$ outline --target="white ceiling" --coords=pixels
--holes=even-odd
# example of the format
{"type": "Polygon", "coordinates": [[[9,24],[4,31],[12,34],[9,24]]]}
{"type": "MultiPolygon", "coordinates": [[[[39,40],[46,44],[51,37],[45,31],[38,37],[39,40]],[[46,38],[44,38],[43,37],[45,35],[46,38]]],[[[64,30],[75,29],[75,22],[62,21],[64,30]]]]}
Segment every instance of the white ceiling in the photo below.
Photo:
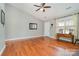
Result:
{"type": "Polygon", "coordinates": [[[10,5],[12,5],[26,12],[27,12],[37,18],[45,21],[45,20],[49,20],[60,17],[64,16],[75,13],[79,12],[79,4],[77,3],[46,3],[46,5],[48,5],[52,7],[53,8],[49,8],[45,10],[47,11],[43,12],[40,10],[36,12],[35,10],[39,8],[32,5],[36,5],[34,4],[39,5],[41,4],[39,3],[13,3],[10,5]],[[71,7],[70,9],[66,9],[70,7],[71,7]]]}

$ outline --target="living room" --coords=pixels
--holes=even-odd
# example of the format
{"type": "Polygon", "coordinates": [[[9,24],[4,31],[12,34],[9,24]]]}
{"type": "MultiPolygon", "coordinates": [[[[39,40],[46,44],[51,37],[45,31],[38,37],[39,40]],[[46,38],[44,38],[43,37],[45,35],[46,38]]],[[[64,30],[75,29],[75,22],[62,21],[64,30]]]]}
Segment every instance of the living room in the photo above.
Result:
{"type": "Polygon", "coordinates": [[[11,55],[20,56],[48,56],[52,55],[50,56],[57,55],[55,56],[60,55],[75,55],[75,54],[79,49],[78,41],[77,41],[79,38],[79,29],[78,31],[79,25],[78,27],[79,23],[79,6],[78,8],[79,3],[0,3],[0,12],[1,10],[0,15],[1,19],[0,20],[1,20],[0,27],[0,55],[5,56],[13,56],[11,55]],[[23,46],[25,50],[21,49],[22,45],[23,46]],[[34,48],[35,50],[36,48],[35,52],[31,50],[34,48]],[[55,52],[57,53],[56,55],[54,51],[58,51],[59,52],[55,52]],[[32,48],[28,48],[28,47],[32,47],[32,48]],[[47,50],[45,49],[46,47],[47,49],[47,50]],[[37,43],[32,43],[35,42],[37,43]],[[53,47],[54,49],[51,48],[53,47]],[[64,53],[61,52],[63,51],[64,53]],[[13,53],[8,53],[11,52],[13,53]],[[20,42],[21,40],[21,44],[20,42]],[[42,50],[43,48],[43,52],[42,50]],[[17,54],[16,52],[17,50],[17,54]],[[61,40],[58,40],[59,39],[61,40]],[[12,47],[13,46],[15,47],[12,47]],[[16,48],[18,49],[15,49],[16,48]],[[28,49],[25,49],[26,48],[28,49]],[[57,49],[59,50],[56,50],[57,49]],[[30,52],[27,52],[28,51],[30,52]]]}

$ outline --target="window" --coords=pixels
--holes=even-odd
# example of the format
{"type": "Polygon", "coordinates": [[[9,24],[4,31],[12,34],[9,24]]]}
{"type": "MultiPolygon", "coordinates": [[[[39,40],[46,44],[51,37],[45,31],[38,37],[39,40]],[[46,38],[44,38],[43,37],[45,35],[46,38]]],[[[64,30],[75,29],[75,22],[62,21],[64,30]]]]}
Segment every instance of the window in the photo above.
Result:
{"type": "Polygon", "coordinates": [[[63,21],[59,21],[61,22],[58,22],[58,26],[64,26],[64,22],[63,21]]]}
{"type": "Polygon", "coordinates": [[[71,33],[74,34],[74,25],[73,21],[71,17],[67,17],[69,18],[64,18],[56,20],[56,24],[58,24],[56,26],[57,30],[56,28],[57,32],[56,30],[57,33],[67,34],[71,33]]]}
{"type": "Polygon", "coordinates": [[[59,29],[59,33],[63,33],[64,32],[63,29],[59,29]]]}

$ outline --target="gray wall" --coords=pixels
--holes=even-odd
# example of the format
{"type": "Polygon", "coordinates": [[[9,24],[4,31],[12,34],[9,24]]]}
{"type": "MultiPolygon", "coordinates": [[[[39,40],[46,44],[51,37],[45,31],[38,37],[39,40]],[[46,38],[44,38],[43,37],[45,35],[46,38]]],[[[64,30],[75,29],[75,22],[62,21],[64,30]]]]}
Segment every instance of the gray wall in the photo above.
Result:
{"type": "Polygon", "coordinates": [[[55,39],[56,31],[56,20],[52,19],[53,20],[45,21],[44,24],[44,34],[45,36],[54,37],[55,39]],[[50,25],[53,24],[53,26],[50,25]]]}
{"type": "Polygon", "coordinates": [[[5,34],[4,32],[5,28],[6,27],[2,27],[4,26],[1,24],[1,10],[2,8],[5,13],[5,9],[4,6],[5,8],[4,4],[1,4],[0,2],[0,54],[4,46],[5,34]]]}
{"type": "Polygon", "coordinates": [[[28,13],[24,13],[24,12],[8,4],[6,4],[6,37],[7,39],[16,38],[30,37],[36,36],[40,36],[43,35],[44,30],[44,26],[43,28],[44,24],[43,21],[40,20],[35,18],[29,14],[28,13]],[[36,30],[29,30],[29,23],[37,23],[38,25],[38,29],[36,30]]]}
{"type": "Polygon", "coordinates": [[[78,38],[79,40],[79,13],[77,17],[78,17],[77,21],[78,19],[77,24],[78,22],[77,27],[78,33],[77,31],[78,38]]]}
{"type": "Polygon", "coordinates": [[[55,38],[56,34],[56,19],[55,21],[54,19],[50,21],[50,25],[52,24],[54,25],[50,27],[50,36],[55,38]]]}

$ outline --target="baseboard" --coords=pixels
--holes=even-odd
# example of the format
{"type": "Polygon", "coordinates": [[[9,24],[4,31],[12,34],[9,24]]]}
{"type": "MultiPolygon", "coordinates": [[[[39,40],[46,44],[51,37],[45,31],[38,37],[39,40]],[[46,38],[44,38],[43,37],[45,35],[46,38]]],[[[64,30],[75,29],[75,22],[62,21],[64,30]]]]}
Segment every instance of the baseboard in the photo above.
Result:
{"type": "Polygon", "coordinates": [[[35,36],[23,37],[15,38],[7,39],[4,41],[15,40],[23,39],[27,38],[28,39],[29,38],[40,37],[45,35],[38,35],[40,36],[35,36]]]}
{"type": "Polygon", "coordinates": [[[5,48],[5,44],[0,52],[0,56],[1,56],[5,48]]]}

